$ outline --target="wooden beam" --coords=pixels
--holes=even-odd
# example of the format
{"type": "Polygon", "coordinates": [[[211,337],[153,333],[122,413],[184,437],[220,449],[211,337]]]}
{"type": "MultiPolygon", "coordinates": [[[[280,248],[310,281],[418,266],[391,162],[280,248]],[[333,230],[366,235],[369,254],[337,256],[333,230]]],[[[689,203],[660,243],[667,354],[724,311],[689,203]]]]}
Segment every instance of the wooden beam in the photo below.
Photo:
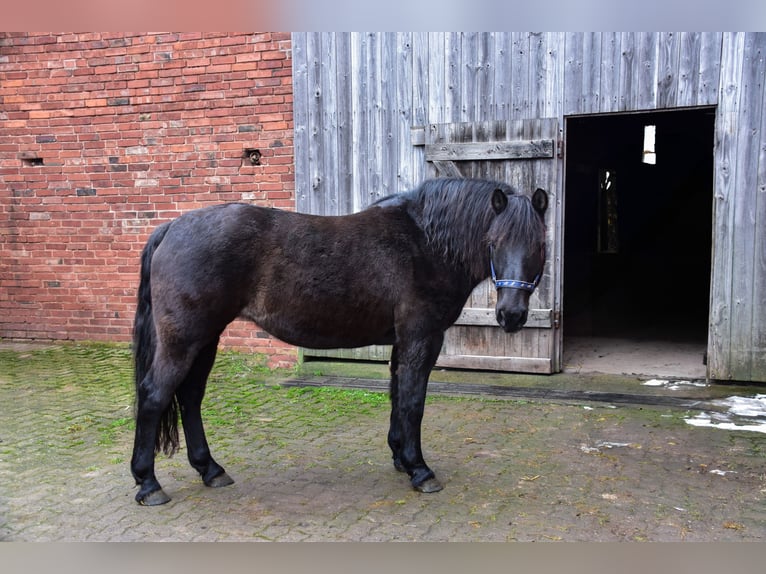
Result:
{"type": "Polygon", "coordinates": [[[494,370],[498,371],[548,374],[552,373],[552,363],[550,358],[505,357],[470,355],[440,355],[435,365],[441,367],[467,369],[494,370]]]}
{"type": "Polygon", "coordinates": [[[437,160],[432,162],[438,173],[442,177],[451,177],[462,178],[463,176],[459,170],[456,164],[452,161],[447,161],[437,160]]]}
{"type": "Polygon", "coordinates": [[[554,139],[490,142],[450,143],[426,144],[425,149],[426,161],[473,161],[511,159],[522,159],[553,158],[555,151],[554,139]]]}

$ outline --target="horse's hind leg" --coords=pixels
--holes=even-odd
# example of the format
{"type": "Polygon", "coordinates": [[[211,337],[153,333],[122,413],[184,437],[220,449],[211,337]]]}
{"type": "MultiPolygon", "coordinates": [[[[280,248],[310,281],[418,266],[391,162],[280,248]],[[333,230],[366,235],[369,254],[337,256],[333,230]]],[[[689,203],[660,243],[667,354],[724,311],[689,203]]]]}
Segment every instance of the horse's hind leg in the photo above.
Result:
{"type": "Polygon", "coordinates": [[[166,503],[171,499],[162,489],[155,475],[155,453],[162,446],[171,454],[177,446],[176,414],[173,409],[173,401],[175,390],[185,374],[187,367],[183,364],[158,356],[137,389],[136,427],[133,453],[131,461],[131,471],[139,488],[136,499],[140,504],[153,506],[166,503]],[[158,438],[163,418],[169,431],[164,438],[166,444],[160,445],[158,438]]]}
{"type": "Polygon", "coordinates": [[[234,482],[220,465],[212,458],[206,438],[201,415],[201,405],[204,395],[207,379],[215,360],[218,339],[201,350],[197,356],[188,374],[176,393],[180,409],[189,462],[200,474],[205,485],[213,487],[220,487],[229,485],[234,482]]]}

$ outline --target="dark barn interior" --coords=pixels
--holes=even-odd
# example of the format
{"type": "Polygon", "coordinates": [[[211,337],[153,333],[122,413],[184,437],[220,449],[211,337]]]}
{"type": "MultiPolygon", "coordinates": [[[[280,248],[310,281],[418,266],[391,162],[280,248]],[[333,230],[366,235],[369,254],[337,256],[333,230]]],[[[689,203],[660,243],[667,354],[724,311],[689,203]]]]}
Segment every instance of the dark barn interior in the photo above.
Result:
{"type": "Polygon", "coordinates": [[[702,354],[707,340],[710,286],[713,194],[714,108],[568,118],[566,124],[566,164],[563,320],[565,350],[569,337],[625,338],[635,340],[699,342],[702,354]]]}

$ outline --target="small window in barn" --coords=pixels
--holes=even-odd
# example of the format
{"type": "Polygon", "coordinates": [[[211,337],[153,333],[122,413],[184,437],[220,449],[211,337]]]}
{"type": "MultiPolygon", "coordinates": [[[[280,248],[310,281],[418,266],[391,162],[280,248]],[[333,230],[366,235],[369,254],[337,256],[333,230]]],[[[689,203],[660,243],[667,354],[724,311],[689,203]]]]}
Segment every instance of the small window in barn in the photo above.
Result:
{"type": "Polygon", "coordinates": [[[617,178],[614,170],[602,169],[599,173],[598,216],[598,226],[597,249],[598,253],[611,254],[618,254],[619,246],[617,196],[617,178]]]}
{"type": "Polygon", "coordinates": [[[643,163],[654,165],[656,164],[656,155],[655,146],[656,126],[654,125],[646,125],[644,128],[644,139],[642,159],[643,163]]]}

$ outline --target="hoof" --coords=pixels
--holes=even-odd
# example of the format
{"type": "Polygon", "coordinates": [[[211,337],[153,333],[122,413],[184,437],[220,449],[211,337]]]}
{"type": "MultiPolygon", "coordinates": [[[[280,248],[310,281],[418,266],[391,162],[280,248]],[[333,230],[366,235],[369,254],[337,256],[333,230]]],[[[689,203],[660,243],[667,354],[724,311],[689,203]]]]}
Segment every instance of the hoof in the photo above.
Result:
{"type": "Polygon", "coordinates": [[[423,493],[432,493],[440,491],[443,489],[443,485],[435,478],[431,478],[426,480],[420,484],[413,487],[417,490],[423,493]]]}
{"type": "Polygon", "coordinates": [[[148,506],[155,506],[164,504],[170,501],[172,499],[161,489],[142,495],[140,492],[136,497],[137,502],[141,505],[148,506]]]}
{"type": "Polygon", "coordinates": [[[230,485],[234,483],[234,480],[225,472],[205,482],[206,485],[213,488],[217,488],[226,486],[230,485]]]}
{"type": "Polygon", "coordinates": [[[393,462],[395,469],[399,472],[406,472],[406,470],[398,458],[393,458],[393,462]]]}

